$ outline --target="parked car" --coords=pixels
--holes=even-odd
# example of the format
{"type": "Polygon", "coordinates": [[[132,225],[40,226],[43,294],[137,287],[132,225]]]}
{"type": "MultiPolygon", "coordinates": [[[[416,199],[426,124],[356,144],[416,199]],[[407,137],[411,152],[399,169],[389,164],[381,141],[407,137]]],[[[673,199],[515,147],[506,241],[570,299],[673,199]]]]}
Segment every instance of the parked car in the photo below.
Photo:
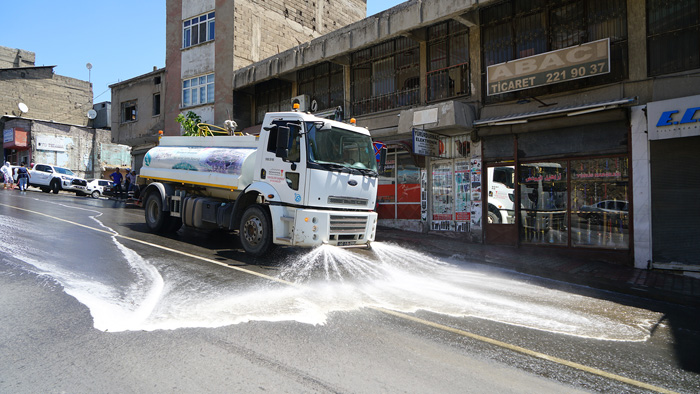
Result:
{"type": "Polygon", "coordinates": [[[626,221],[628,212],[628,202],[623,200],[604,200],[592,205],[584,205],[579,208],[578,216],[593,223],[601,224],[605,221],[611,221],[615,224],[619,224],[626,225],[626,221]]]}
{"type": "Polygon", "coordinates": [[[77,194],[83,194],[86,192],[87,180],[78,177],[69,169],[48,164],[36,164],[30,172],[31,176],[29,180],[29,185],[38,188],[47,193],[52,190],[55,195],[61,190],[71,191],[77,194]]]}
{"type": "Polygon", "coordinates": [[[91,197],[96,199],[104,195],[112,195],[112,181],[103,179],[91,179],[87,181],[86,191],[85,195],[90,195],[91,197]]]}

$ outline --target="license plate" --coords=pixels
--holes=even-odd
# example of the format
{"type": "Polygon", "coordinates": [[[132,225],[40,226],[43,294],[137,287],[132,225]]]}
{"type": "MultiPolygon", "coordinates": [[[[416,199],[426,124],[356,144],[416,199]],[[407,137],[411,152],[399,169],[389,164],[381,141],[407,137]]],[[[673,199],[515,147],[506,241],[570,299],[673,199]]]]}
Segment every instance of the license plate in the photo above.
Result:
{"type": "Polygon", "coordinates": [[[337,244],[337,246],[350,246],[355,244],[355,242],[353,241],[339,241],[337,244]]]}

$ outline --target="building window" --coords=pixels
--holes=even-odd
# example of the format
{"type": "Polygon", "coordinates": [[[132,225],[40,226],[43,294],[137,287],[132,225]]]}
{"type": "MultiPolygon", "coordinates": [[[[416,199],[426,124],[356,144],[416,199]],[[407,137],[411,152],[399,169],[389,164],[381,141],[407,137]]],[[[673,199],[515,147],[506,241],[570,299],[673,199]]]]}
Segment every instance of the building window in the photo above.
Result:
{"type": "Polygon", "coordinates": [[[121,103],[121,122],[124,123],[137,121],[137,101],[135,100],[125,102],[121,103]]]}
{"type": "Polygon", "coordinates": [[[647,0],[648,75],[653,76],[700,68],[700,0],[647,0]]]}
{"type": "Polygon", "coordinates": [[[279,80],[271,80],[257,85],[255,91],[255,117],[257,125],[262,123],[264,117],[267,112],[287,111],[291,110],[291,97],[292,90],[291,83],[279,80]]]}
{"type": "Polygon", "coordinates": [[[487,96],[486,101],[492,102],[564,91],[623,80],[628,74],[626,0],[563,0],[554,2],[542,0],[528,0],[516,1],[510,0],[481,9],[482,35],[483,80],[488,66],[606,38],[610,39],[610,58],[611,70],[609,74],[494,96],[487,96]]]}
{"type": "Polygon", "coordinates": [[[182,102],[184,107],[194,106],[204,104],[213,103],[215,98],[214,83],[214,74],[208,74],[208,75],[196,77],[191,79],[184,80],[183,85],[182,102]]]}
{"type": "Polygon", "coordinates": [[[406,37],[402,37],[353,53],[351,61],[351,77],[352,115],[359,115],[413,105],[420,102],[419,66],[420,54],[418,43],[406,37]]]}
{"type": "Polygon", "coordinates": [[[214,40],[215,36],[215,12],[210,12],[210,13],[198,16],[183,22],[183,48],[187,48],[205,42],[214,40]]]}
{"type": "Polygon", "coordinates": [[[428,28],[428,68],[427,79],[428,101],[440,100],[468,94],[470,89],[469,76],[469,59],[468,30],[466,26],[454,21],[450,21],[428,28]]]}
{"type": "Polygon", "coordinates": [[[318,106],[316,110],[323,110],[340,106],[344,106],[344,88],[343,67],[337,64],[331,63],[323,63],[318,65],[299,71],[298,76],[298,93],[304,95],[308,95],[311,99],[316,101],[318,106]]]}
{"type": "Polygon", "coordinates": [[[156,116],[160,115],[161,111],[161,100],[160,93],[155,93],[153,96],[153,105],[152,116],[156,116]]]}

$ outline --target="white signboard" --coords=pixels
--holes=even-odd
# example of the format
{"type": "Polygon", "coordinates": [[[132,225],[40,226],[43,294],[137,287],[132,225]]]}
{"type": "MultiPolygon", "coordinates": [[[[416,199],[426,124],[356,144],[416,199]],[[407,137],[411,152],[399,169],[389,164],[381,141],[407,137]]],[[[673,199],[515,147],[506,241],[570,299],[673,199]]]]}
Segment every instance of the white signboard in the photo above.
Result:
{"type": "Polygon", "coordinates": [[[9,143],[14,141],[14,129],[10,128],[11,129],[5,129],[3,132],[3,143],[9,143]]]}
{"type": "Polygon", "coordinates": [[[36,137],[37,145],[37,149],[40,150],[66,152],[66,142],[65,138],[53,136],[45,135],[39,135],[36,137]]]}
{"type": "Polygon", "coordinates": [[[439,137],[437,134],[433,133],[427,131],[413,128],[413,153],[418,155],[438,157],[439,155],[439,137]]]}
{"type": "Polygon", "coordinates": [[[696,136],[700,136],[700,95],[676,99],[652,102],[647,105],[648,135],[649,140],[655,140],[696,136]]]}

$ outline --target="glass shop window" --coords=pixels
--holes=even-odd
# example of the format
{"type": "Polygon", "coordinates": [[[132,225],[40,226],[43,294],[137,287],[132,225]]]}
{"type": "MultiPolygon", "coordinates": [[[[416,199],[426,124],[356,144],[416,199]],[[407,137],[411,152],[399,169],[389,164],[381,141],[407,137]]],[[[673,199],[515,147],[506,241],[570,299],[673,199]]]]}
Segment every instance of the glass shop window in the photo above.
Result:
{"type": "Polygon", "coordinates": [[[571,161],[571,230],[572,246],[581,247],[616,249],[629,249],[629,196],[628,159],[623,157],[617,158],[605,158],[571,161]]]}
{"type": "Polygon", "coordinates": [[[567,161],[553,161],[549,162],[521,164],[519,168],[520,238],[523,244],[551,244],[568,245],[567,206],[568,199],[567,180],[567,161]]]}

